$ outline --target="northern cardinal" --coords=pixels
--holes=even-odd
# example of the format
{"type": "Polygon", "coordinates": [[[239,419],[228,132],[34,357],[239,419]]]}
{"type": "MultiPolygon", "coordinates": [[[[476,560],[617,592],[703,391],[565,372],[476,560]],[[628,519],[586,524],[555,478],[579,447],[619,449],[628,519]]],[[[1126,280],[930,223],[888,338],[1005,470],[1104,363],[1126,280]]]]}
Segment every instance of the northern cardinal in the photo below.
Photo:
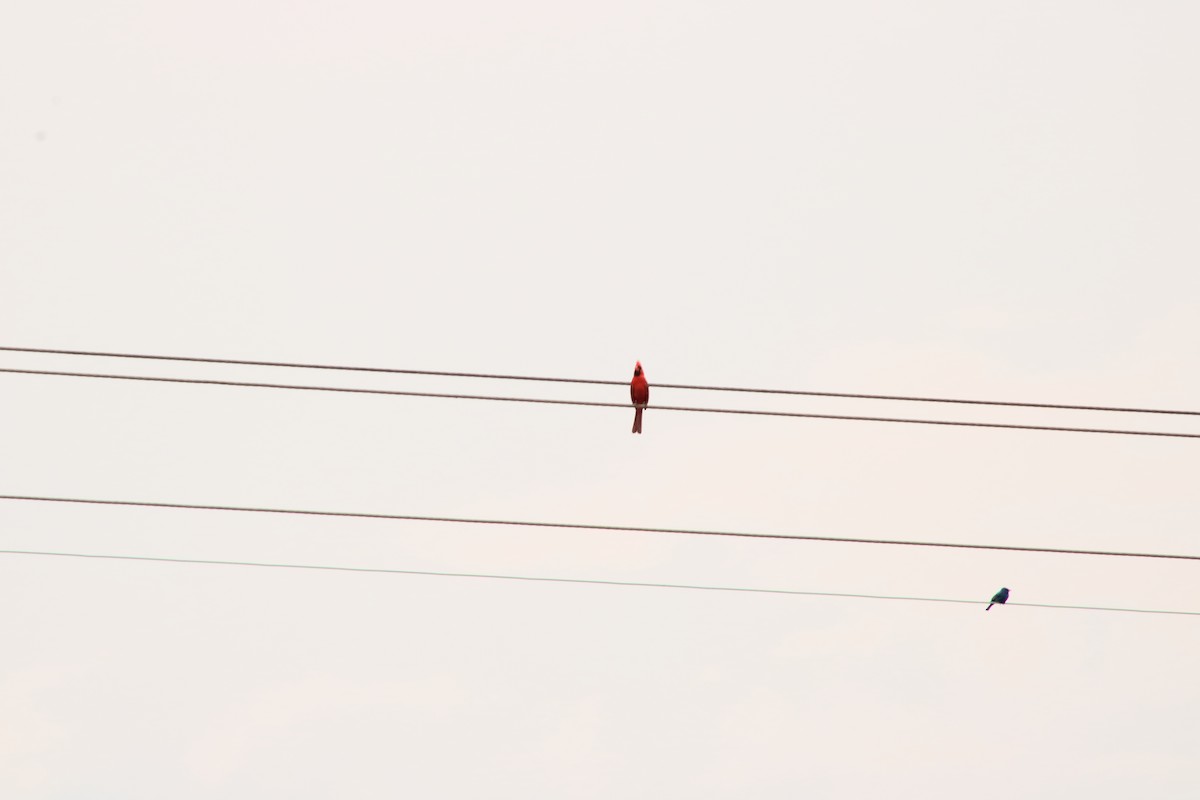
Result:
{"type": "Polygon", "coordinates": [[[635,408],[635,415],[633,424],[632,433],[642,434],[642,419],[643,411],[649,400],[649,386],[639,360],[636,364],[631,384],[631,398],[635,408]]]}
{"type": "Polygon", "coordinates": [[[1009,596],[1009,589],[1005,586],[994,595],[990,603],[985,610],[989,610],[995,603],[1005,604],[1009,596]]]}

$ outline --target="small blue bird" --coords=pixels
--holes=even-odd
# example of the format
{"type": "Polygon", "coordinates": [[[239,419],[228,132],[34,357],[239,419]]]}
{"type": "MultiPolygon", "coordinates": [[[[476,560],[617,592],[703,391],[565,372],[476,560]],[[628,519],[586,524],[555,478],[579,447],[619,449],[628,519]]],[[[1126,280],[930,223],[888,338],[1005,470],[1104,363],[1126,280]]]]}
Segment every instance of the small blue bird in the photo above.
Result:
{"type": "Polygon", "coordinates": [[[985,610],[989,610],[995,603],[1005,604],[1009,597],[1009,589],[1005,587],[1000,590],[992,597],[991,601],[985,610]]]}

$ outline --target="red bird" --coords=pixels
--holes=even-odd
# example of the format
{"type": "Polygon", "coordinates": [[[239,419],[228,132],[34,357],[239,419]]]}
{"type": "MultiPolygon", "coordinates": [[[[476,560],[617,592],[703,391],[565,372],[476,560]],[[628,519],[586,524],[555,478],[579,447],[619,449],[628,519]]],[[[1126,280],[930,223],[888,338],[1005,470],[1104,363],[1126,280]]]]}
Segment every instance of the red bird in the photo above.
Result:
{"type": "Polygon", "coordinates": [[[633,424],[632,433],[642,434],[642,417],[644,408],[648,405],[649,397],[649,386],[639,360],[636,364],[631,384],[631,398],[636,410],[633,424]]]}

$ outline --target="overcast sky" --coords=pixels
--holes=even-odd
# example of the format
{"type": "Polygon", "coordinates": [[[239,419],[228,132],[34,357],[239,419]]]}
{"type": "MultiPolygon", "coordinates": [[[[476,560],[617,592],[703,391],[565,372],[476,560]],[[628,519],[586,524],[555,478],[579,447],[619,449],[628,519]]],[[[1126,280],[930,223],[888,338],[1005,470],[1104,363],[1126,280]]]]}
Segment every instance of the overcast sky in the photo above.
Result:
{"type": "MultiPolygon", "coordinates": [[[[440,2],[50,2],[0,10],[0,345],[628,380],[639,358],[651,382],[1200,409],[1198,11],[1193,3],[440,2]]],[[[1185,797],[1200,781],[1200,617],[899,601],[0,555],[0,795],[37,800],[288,797],[709,798],[746,797],[1092,798],[1185,797]]],[[[1197,554],[1199,444],[1192,440],[648,411],[639,437],[630,410],[110,381],[0,374],[0,493],[1197,554]]],[[[0,502],[0,549],[255,561],[979,600],[1008,585],[1013,602],[1200,611],[1195,562],[0,502]]],[[[625,402],[628,390],[0,353],[0,366],[625,402]]],[[[1200,418],[652,391],[652,403],[1199,432],[1200,418]]]]}

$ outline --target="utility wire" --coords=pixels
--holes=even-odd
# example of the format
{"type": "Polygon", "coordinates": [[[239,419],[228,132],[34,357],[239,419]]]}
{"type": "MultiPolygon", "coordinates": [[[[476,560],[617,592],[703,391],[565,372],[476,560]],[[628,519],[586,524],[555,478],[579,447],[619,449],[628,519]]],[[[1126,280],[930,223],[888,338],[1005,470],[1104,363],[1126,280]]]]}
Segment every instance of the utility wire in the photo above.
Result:
{"type": "MultiPolygon", "coordinates": [[[[252,567],[442,577],[576,584],[625,587],[676,589],[801,596],[983,605],[986,601],[910,596],[901,596],[757,588],[688,584],[679,584],[499,574],[449,572],[327,565],[199,559],[48,551],[0,550],[0,555],[27,555],[162,563],[252,567]]],[[[1168,610],[1009,602],[1007,606],[1151,614],[1200,616],[1200,612],[1168,610]]]]}
{"type": "MultiPolygon", "coordinates": [[[[62,355],[254,366],[346,371],[462,378],[549,382],[597,385],[627,386],[629,381],[587,379],[373,367],[195,357],[0,346],[1,351],[62,355]]],[[[791,390],[704,385],[655,383],[653,388],[729,392],[876,400],[1053,409],[1110,412],[1200,416],[1200,411],[1014,401],[986,400],[802,390],[791,390]]]]}
{"type": "Polygon", "coordinates": [[[1191,555],[1073,549],[1008,545],[995,545],[869,538],[837,537],[816,535],[721,531],[674,528],[507,520],[357,512],[326,511],[236,506],[34,496],[0,494],[0,500],[8,500],[185,510],[242,512],[346,518],[565,529],[765,539],[904,546],[1040,553],[1200,561],[1200,555],[1191,555]]]}
{"type": "MultiPolygon", "coordinates": [[[[0,373],[133,381],[328,392],[486,401],[492,401],[630,409],[630,403],[583,401],[519,397],[457,394],[396,390],[338,387],[318,385],[302,385],[168,377],[0,368],[0,373]]],[[[1162,437],[1200,439],[1200,433],[1188,433],[1119,429],[1083,428],[1058,426],[923,419],[758,410],[654,405],[648,407],[656,411],[670,411],[875,422],[983,428],[1162,437]]]]}

